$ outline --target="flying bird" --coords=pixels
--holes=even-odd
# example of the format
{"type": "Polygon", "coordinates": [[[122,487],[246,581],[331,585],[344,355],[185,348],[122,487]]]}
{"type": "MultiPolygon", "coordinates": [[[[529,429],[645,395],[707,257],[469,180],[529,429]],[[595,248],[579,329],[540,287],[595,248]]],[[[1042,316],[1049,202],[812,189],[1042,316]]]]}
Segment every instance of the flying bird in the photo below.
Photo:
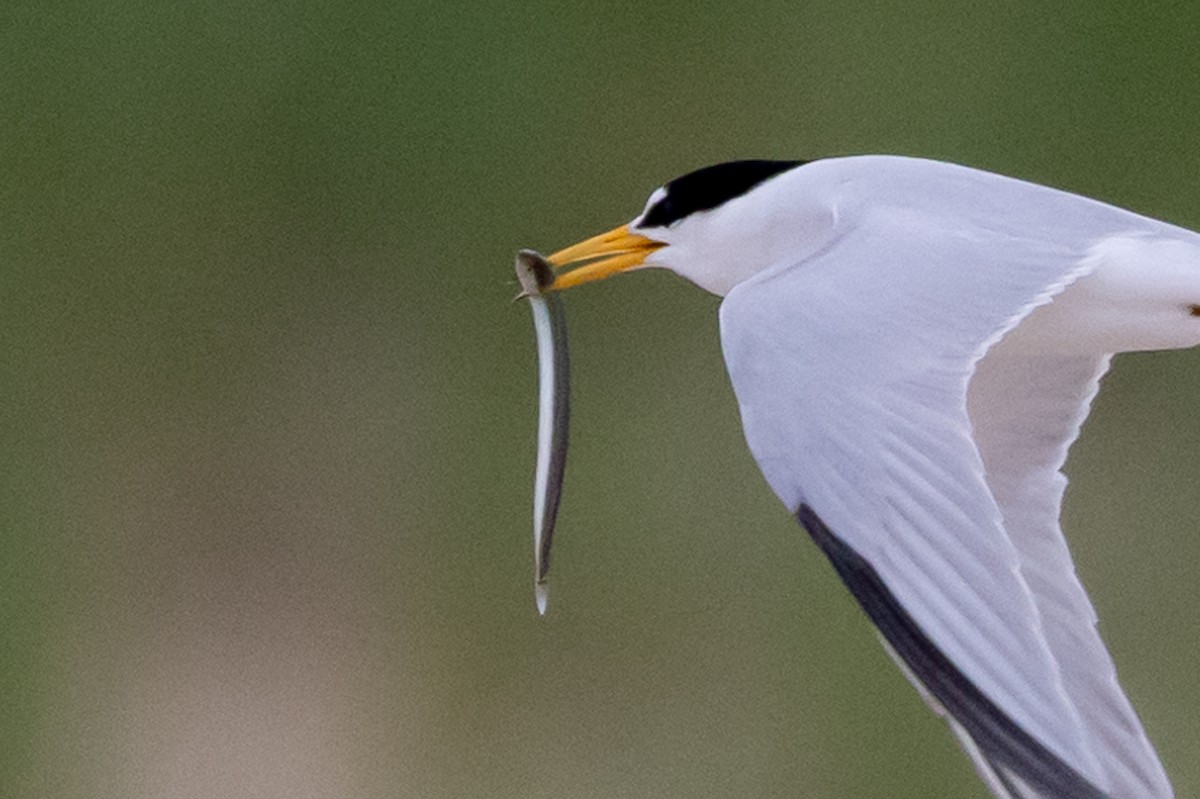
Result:
{"type": "Polygon", "coordinates": [[[1006,799],[1165,799],[1174,795],[1167,776],[1118,680],[1060,528],[1064,462],[1114,353],[1200,345],[1200,234],[1077,195],[962,166],[908,157],[856,156],[808,161],[739,160],[699,169],[657,188],[632,222],[549,256],[557,274],[548,290],[559,291],[637,268],[663,267],[724,298],[719,311],[722,347],[749,447],[773,491],[808,532],[880,633],[885,646],[933,710],[944,718],[993,794],[1006,799]]]}

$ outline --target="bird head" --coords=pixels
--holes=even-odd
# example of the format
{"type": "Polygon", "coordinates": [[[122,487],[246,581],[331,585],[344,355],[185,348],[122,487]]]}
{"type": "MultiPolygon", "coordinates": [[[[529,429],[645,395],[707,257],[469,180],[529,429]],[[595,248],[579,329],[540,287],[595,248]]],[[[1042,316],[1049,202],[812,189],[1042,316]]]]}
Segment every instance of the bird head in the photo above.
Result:
{"type": "Polygon", "coordinates": [[[699,169],[667,183],[651,194],[642,213],[627,224],[554,253],[548,260],[558,273],[549,290],[562,290],[638,268],[668,268],[716,295],[725,295],[732,287],[796,251],[806,233],[803,209],[797,202],[797,170],[805,161],[744,160],[727,162],[699,169]]]}

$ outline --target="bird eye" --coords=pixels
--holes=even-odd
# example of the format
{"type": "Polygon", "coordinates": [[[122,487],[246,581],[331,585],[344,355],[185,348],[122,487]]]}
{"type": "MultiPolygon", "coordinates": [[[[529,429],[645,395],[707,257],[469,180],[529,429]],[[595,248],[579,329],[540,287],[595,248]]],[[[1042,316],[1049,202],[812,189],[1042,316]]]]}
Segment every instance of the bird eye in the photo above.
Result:
{"type": "Polygon", "coordinates": [[[668,196],[650,206],[644,214],[638,227],[666,227],[676,222],[684,216],[675,212],[675,204],[670,196],[668,196]]]}

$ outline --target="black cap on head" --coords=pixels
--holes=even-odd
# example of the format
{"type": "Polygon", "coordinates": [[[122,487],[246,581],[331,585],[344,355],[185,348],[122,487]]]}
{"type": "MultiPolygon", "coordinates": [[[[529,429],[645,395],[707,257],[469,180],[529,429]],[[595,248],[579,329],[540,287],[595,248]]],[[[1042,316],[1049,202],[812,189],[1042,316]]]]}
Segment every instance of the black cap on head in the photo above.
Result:
{"type": "Polygon", "coordinates": [[[757,160],[741,160],[722,163],[702,168],[675,179],[665,185],[665,196],[648,209],[638,227],[666,227],[696,212],[713,209],[733,198],[743,195],[755,186],[780,173],[806,163],[805,161],[757,160]]]}

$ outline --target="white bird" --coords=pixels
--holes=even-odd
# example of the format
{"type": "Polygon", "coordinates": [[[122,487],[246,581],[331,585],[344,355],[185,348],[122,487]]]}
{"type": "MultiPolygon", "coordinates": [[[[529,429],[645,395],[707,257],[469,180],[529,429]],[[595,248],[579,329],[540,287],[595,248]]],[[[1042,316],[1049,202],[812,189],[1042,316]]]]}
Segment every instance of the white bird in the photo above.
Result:
{"type": "Polygon", "coordinates": [[[1174,795],[1169,780],[1118,680],[1060,528],[1064,462],[1114,352],[1190,347],[1200,343],[1200,234],[1069,193],[961,166],[906,157],[858,156],[804,162],[742,161],[706,167],[653,191],[642,213],[626,225],[556,253],[549,260],[560,272],[550,289],[560,290],[635,268],[665,267],[720,296],[721,342],[749,446],[771,488],[803,524],[882,635],[886,646],[934,711],[943,716],[994,795],[1011,799],[1096,797],[1162,799],[1174,795]]]}

